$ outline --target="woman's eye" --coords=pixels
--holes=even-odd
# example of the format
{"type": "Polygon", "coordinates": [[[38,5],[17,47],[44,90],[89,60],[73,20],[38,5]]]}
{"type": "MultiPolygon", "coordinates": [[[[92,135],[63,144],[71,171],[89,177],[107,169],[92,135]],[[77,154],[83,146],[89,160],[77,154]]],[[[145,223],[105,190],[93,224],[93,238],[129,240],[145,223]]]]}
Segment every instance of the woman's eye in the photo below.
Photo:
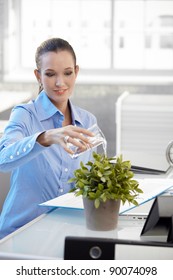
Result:
{"type": "Polygon", "coordinates": [[[46,76],[51,77],[55,75],[54,73],[45,73],[46,76]]]}
{"type": "Polygon", "coordinates": [[[68,76],[72,74],[73,72],[71,70],[70,72],[66,72],[65,75],[68,76]]]}

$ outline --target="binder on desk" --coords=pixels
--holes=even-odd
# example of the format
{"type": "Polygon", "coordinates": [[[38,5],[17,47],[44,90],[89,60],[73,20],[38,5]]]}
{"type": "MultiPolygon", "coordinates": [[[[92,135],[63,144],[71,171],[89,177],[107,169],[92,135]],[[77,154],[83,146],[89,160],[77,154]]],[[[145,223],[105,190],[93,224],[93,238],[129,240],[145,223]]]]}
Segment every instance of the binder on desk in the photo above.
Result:
{"type": "Polygon", "coordinates": [[[144,167],[132,165],[131,167],[131,171],[132,171],[136,174],[144,174],[159,175],[166,174],[168,172],[171,167],[166,168],[168,169],[162,170],[144,167]]]}
{"type": "Polygon", "coordinates": [[[67,260],[150,260],[173,260],[173,245],[165,243],[159,242],[145,242],[132,240],[116,239],[101,238],[91,237],[78,237],[68,236],[65,238],[64,251],[64,259],[67,260]]]}

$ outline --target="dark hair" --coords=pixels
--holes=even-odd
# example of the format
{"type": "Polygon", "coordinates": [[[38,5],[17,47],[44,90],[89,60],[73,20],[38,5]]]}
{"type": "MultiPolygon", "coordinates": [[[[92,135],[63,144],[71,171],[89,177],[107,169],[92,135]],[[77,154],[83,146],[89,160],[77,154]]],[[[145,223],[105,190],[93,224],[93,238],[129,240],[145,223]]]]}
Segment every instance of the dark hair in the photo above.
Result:
{"type": "MultiPolygon", "coordinates": [[[[36,68],[37,66],[38,71],[40,71],[41,67],[41,56],[46,53],[49,52],[54,52],[63,51],[65,50],[70,52],[74,60],[74,64],[76,67],[76,56],[74,51],[72,47],[67,41],[60,38],[51,38],[41,43],[41,45],[37,48],[35,56],[36,68]]],[[[39,92],[42,91],[42,85],[40,85],[39,88],[39,92]]]]}
{"type": "Polygon", "coordinates": [[[72,47],[67,41],[60,38],[51,38],[41,43],[41,45],[37,48],[35,56],[35,60],[36,64],[38,70],[40,70],[40,57],[44,54],[48,52],[55,52],[67,50],[68,51],[72,54],[74,61],[75,67],[76,65],[76,56],[74,51],[72,47]]]}

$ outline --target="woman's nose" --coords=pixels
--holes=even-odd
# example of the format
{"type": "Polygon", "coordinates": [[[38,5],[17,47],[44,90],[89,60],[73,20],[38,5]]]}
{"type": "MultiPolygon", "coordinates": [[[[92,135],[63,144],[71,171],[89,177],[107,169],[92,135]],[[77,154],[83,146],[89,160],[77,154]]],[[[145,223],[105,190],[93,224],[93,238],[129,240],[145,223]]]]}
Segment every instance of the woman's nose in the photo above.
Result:
{"type": "Polygon", "coordinates": [[[63,84],[63,79],[60,77],[58,77],[56,81],[56,86],[62,86],[63,84]]]}

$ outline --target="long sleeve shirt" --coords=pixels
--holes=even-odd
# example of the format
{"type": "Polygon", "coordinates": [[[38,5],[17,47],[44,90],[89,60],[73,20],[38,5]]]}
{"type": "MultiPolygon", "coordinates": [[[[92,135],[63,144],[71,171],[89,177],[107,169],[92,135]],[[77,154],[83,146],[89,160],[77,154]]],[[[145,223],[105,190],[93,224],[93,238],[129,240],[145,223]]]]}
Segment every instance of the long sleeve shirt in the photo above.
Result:
{"type": "MultiPolygon", "coordinates": [[[[81,161],[86,162],[91,159],[91,151],[87,151],[79,157],[74,159],[58,144],[54,144],[48,147],[40,145],[36,140],[39,134],[50,129],[62,127],[64,116],[54,105],[43,90],[36,99],[24,104],[19,105],[13,108],[8,124],[0,141],[0,172],[11,172],[11,181],[10,190],[4,203],[0,218],[0,238],[1,238],[12,232],[48,210],[50,208],[39,206],[39,204],[60,195],[67,193],[72,186],[67,182],[74,174],[74,170],[78,168],[81,161]]],[[[71,109],[72,124],[81,127],[88,128],[97,122],[95,116],[87,111],[75,106],[69,101],[71,109]]]]}

